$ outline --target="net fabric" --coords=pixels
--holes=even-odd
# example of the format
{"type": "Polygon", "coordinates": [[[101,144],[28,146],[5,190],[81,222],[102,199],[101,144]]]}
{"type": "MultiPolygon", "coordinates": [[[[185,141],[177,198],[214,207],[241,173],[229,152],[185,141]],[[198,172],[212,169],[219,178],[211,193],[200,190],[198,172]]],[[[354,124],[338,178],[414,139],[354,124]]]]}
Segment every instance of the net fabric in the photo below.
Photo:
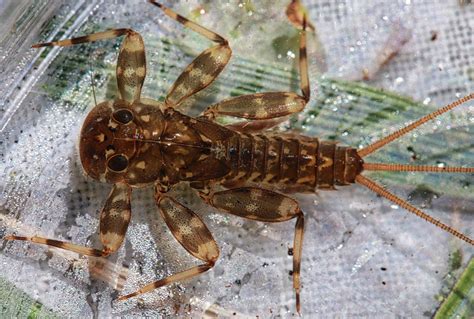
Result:
{"type": "MultiPolygon", "coordinates": [[[[132,220],[124,247],[104,265],[63,251],[19,243],[1,243],[0,265],[3,277],[59,316],[165,316],[233,315],[289,317],[295,313],[291,276],[292,259],[288,252],[293,240],[294,223],[271,224],[257,223],[218,213],[203,204],[192,193],[179,192],[182,202],[193,207],[210,228],[221,249],[221,257],[213,270],[191,281],[163,288],[126,303],[115,303],[117,279],[127,293],[151,281],[196,264],[171,236],[156,210],[151,189],[133,192],[132,220]],[[126,282],[118,280],[121,274],[127,274],[126,282]],[[105,273],[96,274],[97,269],[106,269],[105,273]]],[[[42,73],[35,73],[33,66],[26,76],[36,78],[20,97],[14,93],[9,100],[2,100],[7,116],[2,118],[1,214],[1,233],[35,234],[90,245],[98,245],[98,214],[111,187],[84,178],[77,155],[76,142],[82,119],[92,104],[91,77],[95,79],[97,101],[116,95],[113,76],[117,44],[111,41],[92,45],[54,51],[52,56],[35,64],[42,73]]],[[[439,303],[434,298],[445,286],[445,277],[449,270],[450,254],[460,249],[466,262],[473,250],[358,186],[333,192],[296,196],[307,216],[302,266],[302,313],[308,317],[361,316],[418,316],[433,313],[439,303]]],[[[408,109],[407,121],[413,115],[424,114],[438,105],[453,101],[456,97],[473,91],[472,36],[473,6],[459,6],[457,2],[405,1],[305,1],[326,54],[327,76],[348,79],[362,78],[364,67],[374,72],[370,84],[426,101],[425,109],[408,109]],[[379,70],[375,64],[387,41],[398,30],[410,39],[393,59],[379,70]]],[[[284,18],[284,1],[263,1],[247,3],[203,3],[187,1],[173,5],[174,9],[229,37],[235,60],[227,69],[218,83],[189,103],[199,107],[240,92],[297,89],[297,82],[291,73],[298,57],[291,44],[297,34],[284,18]],[[283,76],[259,66],[253,60],[282,71],[283,76]]],[[[209,43],[182,28],[145,4],[136,5],[133,1],[121,1],[115,5],[99,2],[79,3],[75,17],[68,6],[57,9],[57,17],[74,21],[71,33],[79,35],[119,26],[130,26],[143,34],[147,48],[148,73],[143,95],[158,98],[163,95],[185,65],[209,43]],[[159,37],[173,40],[172,44],[158,41],[159,37]]],[[[414,193],[411,185],[400,182],[392,185],[401,197],[412,197],[412,203],[430,208],[429,212],[464,230],[472,229],[474,217],[467,212],[473,202],[439,193],[440,198],[414,193]]],[[[344,114],[335,96],[334,102],[302,128],[307,134],[327,137],[344,114]]],[[[390,122],[382,120],[365,128],[374,138],[381,135],[390,122]]],[[[318,49],[309,45],[312,83],[319,83],[315,57],[318,49]]],[[[341,129],[337,137],[348,143],[365,143],[365,139],[353,132],[346,136],[341,129]]],[[[395,148],[382,156],[410,161],[409,153],[395,148]]],[[[315,84],[312,95],[316,99],[322,88],[315,84]]],[[[472,118],[472,106],[461,111],[472,118]]],[[[47,40],[56,28],[40,35],[47,40]]],[[[458,155],[455,160],[466,161],[466,155],[458,155]]],[[[369,112],[358,105],[356,112],[369,112]]],[[[469,134],[460,140],[467,142],[469,134]]]]}

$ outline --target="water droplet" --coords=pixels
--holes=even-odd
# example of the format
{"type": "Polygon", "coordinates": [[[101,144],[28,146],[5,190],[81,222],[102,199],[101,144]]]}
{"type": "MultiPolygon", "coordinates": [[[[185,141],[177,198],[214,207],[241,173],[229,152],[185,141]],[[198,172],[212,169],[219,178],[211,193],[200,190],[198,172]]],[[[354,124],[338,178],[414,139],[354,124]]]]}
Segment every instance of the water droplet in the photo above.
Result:
{"type": "Polygon", "coordinates": [[[395,85],[398,85],[404,82],[404,78],[402,77],[397,77],[395,80],[395,85]]]}
{"type": "Polygon", "coordinates": [[[446,167],[446,163],[442,162],[437,162],[437,166],[440,168],[442,168],[446,167]]]}

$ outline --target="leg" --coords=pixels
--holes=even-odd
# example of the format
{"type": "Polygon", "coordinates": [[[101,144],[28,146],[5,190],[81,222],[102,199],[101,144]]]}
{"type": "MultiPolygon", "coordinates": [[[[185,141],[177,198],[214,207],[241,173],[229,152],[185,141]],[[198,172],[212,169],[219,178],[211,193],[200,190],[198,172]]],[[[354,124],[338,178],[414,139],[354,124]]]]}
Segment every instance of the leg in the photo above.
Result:
{"type": "Polygon", "coordinates": [[[291,92],[271,92],[251,94],[225,100],[211,106],[205,111],[204,115],[213,120],[218,115],[230,116],[255,120],[266,120],[285,116],[302,111],[310,99],[310,92],[306,48],[306,20],[304,20],[303,29],[301,33],[299,61],[300,75],[300,87],[302,92],[302,96],[291,92]]]}
{"type": "Polygon", "coordinates": [[[146,67],[145,50],[143,40],[140,34],[130,29],[116,29],[75,38],[32,45],[35,48],[50,46],[68,46],[83,43],[115,38],[124,35],[126,36],[120,48],[116,69],[118,88],[122,99],[131,103],[140,99],[141,90],[146,73],[146,67]]]}
{"type": "MultiPolygon", "coordinates": [[[[286,14],[289,20],[295,27],[299,28],[303,28],[304,21],[308,15],[307,10],[301,3],[300,0],[292,0],[288,5],[286,9],[286,14]]],[[[315,29],[311,22],[310,21],[306,21],[308,28],[309,29],[314,31],[315,29]]]]}
{"type": "Polygon", "coordinates": [[[272,128],[282,123],[288,119],[288,117],[280,117],[278,118],[263,120],[243,121],[230,124],[226,125],[226,127],[231,129],[231,130],[243,133],[249,133],[247,134],[255,133],[267,130],[272,128]]]}
{"type": "Polygon", "coordinates": [[[218,44],[204,51],[189,65],[185,69],[175,82],[166,96],[165,103],[168,107],[174,107],[190,96],[204,89],[214,81],[227,64],[231,56],[231,50],[226,39],[215,33],[191,21],[160,4],[154,1],[148,1],[163,10],[166,15],[194,31],[199,33],[218,44]]]}
{"type": "Polygon", "coordinates": [[[89,256],[104,257],[116,251],[122,244],[131,216],[130,198],[131,192],[131,188],[125,184],[115,184],[111,192],[108,197],[104,207],[101,212],[100,221],[100,239],[104,247],[102,250],[82,246],[70,243],[36,236],[30,237],[8,235],[3,239],[7,240],[18,240],[29,241],[34,243],[43,244],[60,248],[89,256]]]}
{"type": "Polygon", "coordinates": [[[172,234],[178,241],[191,255],[205,263],[200,265],[149,284],[134,292],[124,296],[120,296],[118,300],[124,300],[150,291],[163,286],[193,277],[208,270],[213,267],[219,255],[219,250],[217,245],[210,232],[202,220],[192,211],[179,203],[174,199],[168,196],[163,196],[157,191],[156,201],[162,215],[172,234]]]}
{"type": "Polygon", "coordinates": [[[296,201],[289,197],[269,190],[251,187],[243,187],[217,192],[209,195],[201,194],[204,200],[209,204],[219,209],[228,213],[253,220],[269,222],[280,222],[292,219],[297,218],[295,229],[293,257],[293,284],[296,295],[296,303],[297,311],[300,312],[300,271],[302,248],[304,229],[304,215],[296,201]]]}

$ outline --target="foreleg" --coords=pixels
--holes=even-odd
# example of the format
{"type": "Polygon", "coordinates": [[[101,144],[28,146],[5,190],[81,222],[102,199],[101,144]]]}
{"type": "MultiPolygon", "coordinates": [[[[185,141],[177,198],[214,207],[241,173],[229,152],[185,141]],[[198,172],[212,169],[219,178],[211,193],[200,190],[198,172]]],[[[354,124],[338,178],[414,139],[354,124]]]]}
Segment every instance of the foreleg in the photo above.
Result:
{"type": "Polygon", "coordinates": [[[9,235],[4,238],[6,240],[15,240],[28,241],[39,244],[43,244],[56,247],[89,256],[104,257],[118,250],[122,243],[126,233],[131,216],[131,208],[130,204],[131,188],[125,184],[115,184],[111,192],[108,197],[104,207],[101,212],[100,219],[100,239],[104,249],[96,249],[57,240],[35,236],[30,237],[9,235]]]}
{"type": "Polygon", "coordinates": [[[101,40],[111,39],[125,35],[125,38],[121,45],[119,52],[116,71],[118,88],[122,99],[130,103],[140,99],[141,91],[146,73],[146,63],[144,42],[140,34],[130,29],[123,28],[105,31],[74,38],[44,43],[36,44],[31,47],[38,48],[48,46],[69,46],[84,43],[93,42],[101,40]]]}

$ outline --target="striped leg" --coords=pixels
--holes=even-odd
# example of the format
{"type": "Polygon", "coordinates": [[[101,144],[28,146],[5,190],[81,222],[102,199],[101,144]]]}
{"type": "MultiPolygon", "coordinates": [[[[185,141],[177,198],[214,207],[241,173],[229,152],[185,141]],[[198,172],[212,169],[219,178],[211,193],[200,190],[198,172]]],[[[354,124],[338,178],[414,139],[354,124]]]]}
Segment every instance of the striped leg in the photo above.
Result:
{"type": "Polygon", "coordinates": [[[231,56],[231,50],[226,39],[219,35],[187,19],[161,4],[154,1],[148,1],[163,10],[163,12],[171,18],[218,44],[204,51],[192,62],[185,69],[175,82],[169,91],[165,100],[165,104],[169,107],[174,107],[190,96],[204,89],[214,81],[227,64],[231,56]]]}
{"type": "Polygon", "coordinates": [[[281,222],[296,218],[293,255],[293,284],[296,295],[296,307],[298,312],[300,312],[300,270],[302,249],[304,230],[304,215],[297,202],[293,199],[284,195],[269,190],[253,187],[243,187],[217,192],[209,195],[201,194],[204,200],[209,204],[219,209],[228,213],[249,219],[267,222],[281,222]]]}
{"type": "Polygon", "coordinates": [[[119,297],[118,300],[124,300],[153,290],[166,285],[193,277],[208,270],[213,267],[219,255],[219,249],[212,235],[202,220],[192,211],[179,203],[174,199],[167,196],[162,196],[157,190],[157,204],[160,210],[161,214],[173,235],[178,241],[191,255],[204,262],[204,264],[199,265],[157,281],[151,283],[134,292],[124,296],[119,297]]]}
{"type": "Polygon", "coordinates": [[[116,71],[118,88],[122,99],[131,103],[140,99],[141,90],[146,74],[146,63],[144,42],[140,34],[130,29],[115,29],[101,32],[100,32],[76,38],[37,44],[33,45],[33,49],[48,46],[69,46],[77,44],[97,41],[99,40],[110,39],[125,35],[125,38],[121,45],[119,52],[116,71]]]}
{"type": "Polygon", "coordinates": [[[121,246],[127,230],[131,215],[131,208],[130,204],[131,188],[125,184],[115,184],[107,199],[104,207],[101,212],[100,221],[100,239],[104,248],[100,250],[70,243],[36,236],[29,237],[9,235],[4,238],[6,240],[16,240],[29,241],[34,243],[43,244],[60,248],[89,256],[104,257],[116,251],[121,246]]]}
{"type": "MultiPolygon", "coordinates": [[[[307,9],[302,5],[300,0],[292,0],[290,4],[289,3],[286,9],[286,14],[288,18],[289,21],[296,27],[302,29],[305,22],[305,20],[308,14],[307,9]]],[[[310,21],[306,21],[308,29],[313,30],[314,32],[315,28],[310,21]]]]}
{"type": "Polygon", "coordinates": [[[310,99],[310,93],[309,78],[307,60],[306,37],[306,19],[303,22],[303,30],[301,31],[299,59],[300,77],[300,86],[302,95],[290,92],[270,92],[253,94],[240,96],[222,101],[209,107],[204,113],[209,119],[213,119],[219,115],[230,116],[254,120],[266,120],[286,116],[302,111],[310,99]]]}
{"type": "Polygon", "coordinates": [[[252,121],[242,121],[226,125],[226,127],[238,132],[245,133],[249,134],[256,133],[270,129],[282,123],[288,119],[288,117],[280,117],[266,120],[252,121]]]}

